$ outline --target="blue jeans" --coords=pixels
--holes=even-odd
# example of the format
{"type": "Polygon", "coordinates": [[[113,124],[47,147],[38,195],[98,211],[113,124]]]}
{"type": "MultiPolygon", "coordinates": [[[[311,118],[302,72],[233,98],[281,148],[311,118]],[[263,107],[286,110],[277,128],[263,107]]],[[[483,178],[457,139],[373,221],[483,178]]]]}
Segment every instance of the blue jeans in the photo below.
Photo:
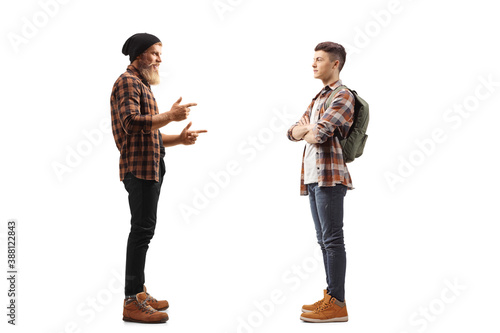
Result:
{"type": "Polygon", "coordinates": [[[312,215],[316,230],[317,239],[322,251],[326,276],[328,294],[340,301],[344,301],[344,289],[346,265],[346,255],[343,236],[343,206],[344,196],[346,195],[347,187],[341,184],[331,187],[319,187],[317,183],[307,184],[312,215]]]}

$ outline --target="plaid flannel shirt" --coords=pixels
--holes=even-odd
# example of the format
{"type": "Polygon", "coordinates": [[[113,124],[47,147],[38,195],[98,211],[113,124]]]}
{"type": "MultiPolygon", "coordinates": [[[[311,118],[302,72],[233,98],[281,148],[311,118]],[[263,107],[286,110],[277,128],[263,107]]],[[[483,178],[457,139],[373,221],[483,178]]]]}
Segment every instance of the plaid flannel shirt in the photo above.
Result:
{"type": "MultiPolygon", "coordinates": [[[[330,106],[326,106],[325,103],[332,92],[338,87],[342,85],[342,81],[338,80],[333,85],[324,87],[314,98],[301,119],[310,119],[312,108],[317,98],[319,98],[319,119],[313,128],[312,131],[318,143],[318,152],[316,160],[316,164],[319,169],[318,186],[335,186],[335,184],[343,184],[349,189],[353,189],[352,181],[346,164],[344,160],[341,146],[338,138],[335,134],[337,128],[342,136],[346,136],[353,122],[355,101],[352,93],[347,89],[341,89],[334,97],[330,106]]],[[[307,187],[304,183],[304,165],[305,147],[304,149],[301,172],[300,195],[308,195],[307,187]]],[[[287,132],[288,139],[292,141],[301,141],[295,139],[292,135],[293,128],[297,126],[300,122],[296,122],[287,132]]]]}
{"type": "Polygon", "coordinates": [[[160,143],[160,131],[151,129],[153,115],[159,114],[158,107],[150,86],[135,67],[129,65],[126,72],[117,79],[113,87],[110,103],[113,135],[120,154],[119,168],[120,180],[123,181],[125,174],[131,172],[136,178],[159,181],[160,143]]]}

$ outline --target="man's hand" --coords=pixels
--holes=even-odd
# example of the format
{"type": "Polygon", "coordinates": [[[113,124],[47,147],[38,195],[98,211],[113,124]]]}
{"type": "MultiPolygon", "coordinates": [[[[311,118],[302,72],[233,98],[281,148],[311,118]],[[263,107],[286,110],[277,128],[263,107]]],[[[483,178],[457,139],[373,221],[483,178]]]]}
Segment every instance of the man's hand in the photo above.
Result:
{"type": "Polygon", "coordinates": [[[192,123],[191,121],[183,130],[180,135],[179,140],[180,138],[180,143],[186,145],[191,145],[195,143],[200,132],[201,133],[205,133],[208,131],[206,130],[202,130],[190,131],[189,128],[191,127],[192,123]]]}
{"type": "Polygon", "coordinates": [[[302,132],[303,134],[302,139],[304,139],[307,143],[312,144],[316,144],[317,142],[315,137],[312,132],[312,128],[314,127],[314,124],[310,124],[308,117],[304,117],[300,119],[298,127],[300,127],[301,134],[302,132]]]}
{"type": "Polygon", "coordinates": [[[302,117],[299,121],[299,126],[305,126],[310,124],[309,120],[310,119],[306,117],[302,117]]]}
{"type": "Polygon", "coordinates": [[[188,116],[190,111],[190,107],[195,105],[196,107],[197,103],[190,103],[182,105],[180,105],[181,100],[182,102],[182,97],[180,97],[172,106],[171,110],[168,112],[170,116],[172,121],[180,121],[185,120],[188,116]]]}
{"type": "Polygon", "coordinates": [[[314,127],[314,124],[310,124],[309,119],[309,118],[304,116],[299,120],[298,125],[294,127],[292,131],[292,135],[296,140],[305,139],[306,134],[314,127]]]}

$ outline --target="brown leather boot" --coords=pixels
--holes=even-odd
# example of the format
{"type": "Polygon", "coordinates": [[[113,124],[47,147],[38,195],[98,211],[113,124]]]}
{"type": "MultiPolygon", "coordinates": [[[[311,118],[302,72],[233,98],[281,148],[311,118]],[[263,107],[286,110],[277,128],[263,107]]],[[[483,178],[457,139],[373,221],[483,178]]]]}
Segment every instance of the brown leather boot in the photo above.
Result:
{"type": "Polygon", "coordinates": [[[150,306],[158,311],[166,310],[169,306],[169,305],[168,301],[164,300],[157,300],[148,293],[147,294],[147,289],[145,285],[143,287],[144,294],[145,292],[147,296],[146,301],[150,306]]]}
{"type": "Polygon", "coordinates": [[[348,316],[346,307],[345,302],[340,302],[328,294],[326,294],[323,304],[316,309],[312,312],[302,313],[300,319],[307,322],[344,322],[348,321],[348,316]]]}
{"type": "Polygon", "coordinates": [[[327,290],[325,288],[324,293],[324,298],[318,301],[313,304],[307,305],[303,305],[302,310],[302,312],[312,312],[321,305],[322,305],[325,298],[327,294],[327,290]]]}
{"type": "Polygon", "coordinates": [[[146,302],[147,294],[143,292],[136,294],[136,299],[128,299],[124,300],[123,316],[123,320],[125,321],[143,323],[165,323],[168,319],[167,313],[157,311],[153,308],[146,302]]]}

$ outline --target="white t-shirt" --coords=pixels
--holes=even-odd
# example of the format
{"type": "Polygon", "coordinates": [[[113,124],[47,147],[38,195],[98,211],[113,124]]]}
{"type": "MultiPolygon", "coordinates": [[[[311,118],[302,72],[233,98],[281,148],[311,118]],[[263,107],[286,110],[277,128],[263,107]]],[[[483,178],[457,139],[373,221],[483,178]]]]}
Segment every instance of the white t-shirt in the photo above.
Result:
{"type": "MultiPolygon", "coordinates": [[[[306,142],[306,149],[304,159],[304,184],[318,183],[319,170],[317,168],[316,160],[318,151],[317,144],[310,144],[306,142]]],[[[320,96],[318,96],[311,110],[310,120],[310,124],[316,124],[319,116],[319,104],[320,96]]]]}

